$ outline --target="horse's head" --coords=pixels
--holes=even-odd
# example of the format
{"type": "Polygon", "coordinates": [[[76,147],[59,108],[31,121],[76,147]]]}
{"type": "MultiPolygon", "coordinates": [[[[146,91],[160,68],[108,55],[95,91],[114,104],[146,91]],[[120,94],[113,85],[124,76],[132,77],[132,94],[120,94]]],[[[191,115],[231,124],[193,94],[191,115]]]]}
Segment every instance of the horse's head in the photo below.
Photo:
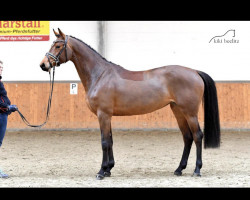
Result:
{"type": "Polygon", "coordinates": [[[57,32],[53,29],[53,31],[55,35],[57,38],[53,43],[50,49],[46,54],[42,61],[41,60],[40,67],[45,71],[50,71],[51,68],[55,66],[60,66],[61,63],[65,63],[69,60],[71,59],[72,53],[72,49],[70,48],[68,48],[68,36],[66,35],[58,28],[59,33],[57,32]]]}

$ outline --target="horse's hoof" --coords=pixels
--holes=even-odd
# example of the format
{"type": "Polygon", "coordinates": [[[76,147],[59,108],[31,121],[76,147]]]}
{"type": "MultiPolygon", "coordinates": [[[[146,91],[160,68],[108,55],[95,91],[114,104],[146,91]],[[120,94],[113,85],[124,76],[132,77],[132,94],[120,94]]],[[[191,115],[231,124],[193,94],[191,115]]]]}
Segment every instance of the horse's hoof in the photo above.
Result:
{"type": "Polygon", "coordinates": [[[180,171],[176,171],[175,170],[174,175],[179,176],[183,175],[182,174],[182,172],[180,171]]]}
{"type": "Polygon", "coordinates": [[[104,172],[104,176],[106,177],[110,177],[111,176],[111,172],[104,172]]]}
{"type": "Polygon", "coordinates": [[[193,177],[201,177],[201,174],[200,173],[196,173],[194,172],[192,176],[193,177]]]}
{"type": "Polygon", "coordinates": [[[104,178],[104,176],[100,174],[97,174],[96,177],[97,180],[103,180],[104,178]]]}

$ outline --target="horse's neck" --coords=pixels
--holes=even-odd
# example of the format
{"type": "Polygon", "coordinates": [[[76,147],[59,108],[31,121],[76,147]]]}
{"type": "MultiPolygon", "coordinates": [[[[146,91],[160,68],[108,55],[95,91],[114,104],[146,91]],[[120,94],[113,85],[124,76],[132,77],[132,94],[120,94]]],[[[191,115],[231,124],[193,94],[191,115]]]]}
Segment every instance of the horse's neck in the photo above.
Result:
{"type": "Polygon", "coordinates": [[[86,45],[83,43],[74,40],[74,43],[72,47],[73,51],[73,55],[71,60],[74,64],[76,68],[80,78],[84,86],[86,93],[90,88],[96,81],[106,69],[105,61],[95,52],[86,45]]]}

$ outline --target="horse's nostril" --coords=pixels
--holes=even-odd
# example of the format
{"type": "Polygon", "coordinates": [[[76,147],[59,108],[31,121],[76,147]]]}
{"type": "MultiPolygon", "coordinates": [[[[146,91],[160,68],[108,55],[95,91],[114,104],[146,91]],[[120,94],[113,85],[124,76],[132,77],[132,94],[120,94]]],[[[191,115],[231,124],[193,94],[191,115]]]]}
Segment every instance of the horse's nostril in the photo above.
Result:
{"type": "Polygon", "coordinates": [[[39,66],[43,69],[45,68],[45,64],[43,63],[39,66]]]}
{"type": "Polygon", "coordinates": [[[40,66],[43,71],[47,71],[47,70],[44,63],[43,62],[40,66]]]}

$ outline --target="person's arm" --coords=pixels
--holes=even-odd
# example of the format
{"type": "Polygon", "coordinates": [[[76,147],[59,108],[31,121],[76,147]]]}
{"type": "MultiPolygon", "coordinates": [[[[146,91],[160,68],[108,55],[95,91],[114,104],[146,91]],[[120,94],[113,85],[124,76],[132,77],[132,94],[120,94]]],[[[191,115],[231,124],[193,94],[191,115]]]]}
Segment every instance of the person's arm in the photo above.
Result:
{"type": "Polygon", "coordinates": [[[14,112],[18,110],[17,106],[15,105],[9,105],[5,103],[1,103],[1,100],[0,103],[0,110],[2,110],[6,112],[7,111],[14,112]]]}
{"type": "Polygon", "coordinates": [[[0,108],[7,109],[8,109],[8,106],[10,106],[1,99],[3,98],[0,98],[0,108]]]}

